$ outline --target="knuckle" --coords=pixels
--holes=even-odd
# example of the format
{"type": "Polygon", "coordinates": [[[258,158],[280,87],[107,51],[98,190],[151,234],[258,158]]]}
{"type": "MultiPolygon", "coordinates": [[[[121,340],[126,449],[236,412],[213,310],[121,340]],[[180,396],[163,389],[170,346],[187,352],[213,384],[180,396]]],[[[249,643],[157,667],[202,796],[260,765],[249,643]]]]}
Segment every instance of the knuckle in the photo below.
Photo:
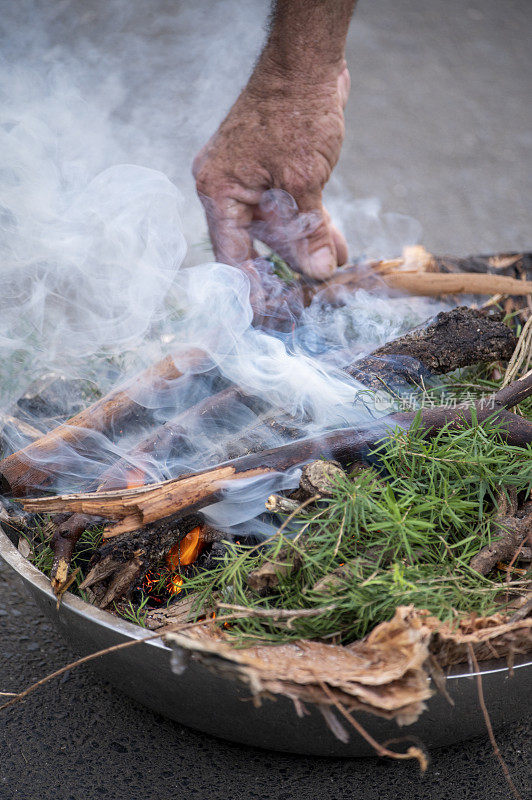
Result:
{"type": "Polygon", "coordinates": [[[304,170],[300,170],[292,168],[286,176],[285,185],[286,190],[297,200],[306,195],[310,194],[314,194],[321,191],[322,183],[316,175],[314,171],[304,170]]]}
{"type": "Polygon", "coordinates": [[[210,195],[212,190],[212,177],[210,176],[208,168],[206,169],[204,164],[192,171],[195,179],[197,192],[201,195],[210,195]]]}

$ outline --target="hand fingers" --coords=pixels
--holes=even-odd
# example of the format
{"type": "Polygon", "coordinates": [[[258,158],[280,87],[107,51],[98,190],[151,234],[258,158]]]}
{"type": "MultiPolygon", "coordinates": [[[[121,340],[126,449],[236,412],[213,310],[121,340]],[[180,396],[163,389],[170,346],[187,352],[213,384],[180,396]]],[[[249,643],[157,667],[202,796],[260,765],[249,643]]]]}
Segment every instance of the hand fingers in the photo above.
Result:
{"type": "Polygon", "coordinates": [[[331,221],[330,215],[324,207],[324,213],[326,221],[329,226],[336,251],[336,261],[339,267],[343,265],[348,261],[348,246],[345,238],[338,228],[331,221]]]}
{"type": "Polygon", "coordinates": [[[343,235],[335,226],[331,226],[331,231],[333,240],[336,250],[336,258],[338,266],[343,266],[348,261],[348,250],[347,243],[343,235]]]}
{"type": "Polygon", "coordinates": [[[289,194],[281,190],[270,190],[265,193],[255,212],[251,229],[254,237],[265,243],[283,258],[293,268],[315,279],[322,280],[328,277],[335,271],[337,264],[343,264],[347,259],[347,247],[344,238],[332,224],[328,214],[321,204],[321,194],[306,195],[300,199],[299,206],[289,194]]]}
{"type": "Polygon", "coordinates": [[[216,259],[221,262],[237,266],[248,260],[252,260],[257,255],[253,248],[250,228],[253,212],[251,206],[229,197],[223,197],[216,200],[210,197],[198,194],[205,210],[211,241],[216,259]]]}

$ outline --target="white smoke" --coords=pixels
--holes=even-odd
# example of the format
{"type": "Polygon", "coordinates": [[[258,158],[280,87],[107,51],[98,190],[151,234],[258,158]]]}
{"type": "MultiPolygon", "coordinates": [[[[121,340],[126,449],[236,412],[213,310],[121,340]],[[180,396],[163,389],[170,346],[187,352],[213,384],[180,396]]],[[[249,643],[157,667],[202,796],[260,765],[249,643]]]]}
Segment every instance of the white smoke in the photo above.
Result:
{"type": "MultiPolygon", "coordinates": [[[[366,351],[428,317],[433,307],[423,300],[397,301],[358,291],[342,309],[323,309],[317,299],[291,333],[274,335],[253,328],[249,281],[239,270],[209,262],[206,226],[190,173],[192,158],[213,132],[246,80],[262,40],[267,3],[232,0],[204,5],[117,0],[49,2],[42,0],[0,3],[0,255],[0,411],[6,411],[45,374],[92,379],[103,392],[130,373],[188,345],[202,348],[209,356],[193,375],[169,383],[156,395],[137,386],[135,399],[152,410],[160,423],[214,391],[221,376],[292,419],[302,435],[366,419],[367,409],[356,402],[359,387],[338,369],[350,354],[366,351]]],[[[372,257],[395,256],[419,238],[419,225],[402,215],[382,215],[377,203],[345,198],[336,179],[328,207],[344,229],[353,255],[372,257]]],[[[223,455],[222,441],[257,423],[263,447],[283,441],[246,406],[238,403],[223,424],[201,419],[192,427],[188,452],[150,471],[153,478],[200,467],[223,455]]],[[[109,458],[124,455],[134,438],[116,442],[95,433],[92,454],[82,457],[67,448],[58,488],[97,476],[109,458]]],[[[240,522],[257,512],[257,497],[273,484],[246,493],[246,512],[239,495],[239,513],[223,504],[217,509],[219,523],[240,522]]],[[[58,420],[39,421],[40,427],[52,427],[58,420]]],[[[286,236],[297,235],[287,223],[286,236]]]]}

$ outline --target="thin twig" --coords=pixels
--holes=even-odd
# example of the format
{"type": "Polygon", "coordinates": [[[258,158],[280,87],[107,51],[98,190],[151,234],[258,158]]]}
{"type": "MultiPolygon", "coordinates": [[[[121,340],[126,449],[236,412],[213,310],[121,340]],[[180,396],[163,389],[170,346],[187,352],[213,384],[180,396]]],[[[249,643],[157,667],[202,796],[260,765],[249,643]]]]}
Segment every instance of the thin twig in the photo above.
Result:
{"type": "Polygon", "coordinates": [[[338,536],[333,553],[333,559],[337,556],[343,535],[345,522],[347,511],[347,505],[344,509],[342,520],[340,527],[338,536]]]}
{"type": "Polygon", "coordinates": [[[329,699],[342,715],[355,729],[373,748],[379,757],[387,757],[399,760],[405,760],[416,759],[420,766],[422,772],[426,771],[428,764],[428,760],[426,754],[418,747],[409,747],[406,753],[399,753],[388,749],[372,737],[369,733],[347,710],[337,699],[327,685],[321,681],[319,681],[320,686],[329,699]]]}
{"type": "Polygon", "coordinates": [[[513,354],[510,359],[500,388],[502,388],[509,384],[518,374],[521,369],[527,370],[530,365],[532,358],[532,315],[527,321],[523,327],[513,354]]]}
{"type": "Polygon", "coordinates": [[[523,800],[512,779],[508,768],[503,758],[495,738],[491,722],[484,698],[482,679],[479,669],[478,662],[471,643],[467,643],[470,658],[476,673],[476,678],[479,702],[484,718],[490,740],[494,753],[500,764],[508,785],[514,797],[518,800],[523,800]]]}
{"type": "MultiPolygon", "coordinates": [[[[90,654],[74,661],[49,674],[13,697],[12,699],[0,706],[0,711],[4,710],[22,700],[34,691],[53,679],[76,667],[100,657],[145,642],[151,641],[159,638],[170,632],[175,632],[183,630],[189,630],[195,627],[208,624],[212,621],[217,623],[225,621],[233,620],[242,616],[242,615],[231,614],[226,616],[216,618],[216,620],[205,619],[191,623],[182,623],[167,627],[161,632],[152,634],[105,648],[90,654]]],[[[4,693],[3,694],[10,695],[10,693],[4,693]]]]}
{"type": "Polygon", "coordinates": [[[306,617],[310,617],[322,614],[322,613],[335,610],[337,606],[333,604],[315,609],[297,609],[291,610],[274,608],[270,609],[255,608],[219,602],[216,606],[219,608],[241,612],[250,617],[261,617],[274,620],[295,619],[306,617]]]}

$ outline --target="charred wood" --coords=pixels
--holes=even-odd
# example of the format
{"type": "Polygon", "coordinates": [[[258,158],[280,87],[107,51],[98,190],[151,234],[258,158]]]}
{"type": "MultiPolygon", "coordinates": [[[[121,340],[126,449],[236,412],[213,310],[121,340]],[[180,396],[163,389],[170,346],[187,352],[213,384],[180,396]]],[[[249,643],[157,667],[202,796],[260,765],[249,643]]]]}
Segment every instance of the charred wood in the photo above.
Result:
{"type": "Polygon", "coordinates": [[[489,315],[484,312],[462,306],[447,312],[440,312],[436,317],[403,336],[384,345],[368,356],[357,361],[345,368],[346,372],[359,381],[378,390],[392,386],[395,391],[412,385],[421,386],[429,384],[434,374],[446,373],[459,368],[483,362],[505,360],[511,357],[518,339],[502,321],[500,315],[489,315]]]}
{"type": "MultiPolygon", "coordinates": [[[[276,471],[284,471],[298,464],[304,464],[323,456],[337,460],[343,465],[364,457],[392,430],[398,427],[408,429],[416,417],[415,412],[399,412],[384,417],[370,429],[343,429],[330,432],[316,438],[302,440],[226,462],[212,468],[161,483],[135,489],[97,494],[78,494],[22,500],[25,509],[32,511],[73,511],[101,516],[121,521],[107,529],[107,536],[133,530],[167,516],[192,509],[198,509],[212,502],[229,482],[243,478],[256,477],[276,471]]],[[[503,398],[505,406],[510,406],[532,393],[532,374],[489,397],[489,401],[479,401],[472,407],[467,406],[454,408],[440,407],[421,410],[421,426],[427,436],[447,425],[458,428],[470,423],[474,416],[478,423],[491,418],[497,421],[502,436],[512,445],[523,446],[532,442],[532,423],[501,408],[499,400],[503,398]]]]}
{"type": "MultiPolygon", "coordinates": [[[[135,418],[144,417],[146,410],[133,399],[136,389],[150,387],[155,390],[159,387],[163,387],[167,381],[176,379],[184,375],[170,355],[160,362],[124,385],[108,394],[61,425],[0,462],[0,475],[2,479],[2,492],[23,495],[31,488],[44,488],[52,482],[58,466],[64,457],[64,445],[66,444],[78,451],[84,449],[90,441],[93,431],[105,432],[117,424],[125,424],[135,418]]],[[[192,350],[181,358],[180,363],[183,370],[197,363],[206,356],[200,351],[192,350]]]]}
{"type": "Polygon", "coordinates": [[[102,608],[119,599],[134,589],[151,566],[161,561],[176,544],[183,539],[190,530],[203,523],[198,516],[190,516],[182,519],[165,519],[153,525],[145,527],[133,535],[117,537],[110,542],[99,547],[92,559],[89,572],[80,586],[81,589],[91,589],[95,592],[98,603],[102,608]],[[102,591],[101,583],[107,581],[102,591]],[[100,584],[100,592],[96,587],[100,584]]]}

